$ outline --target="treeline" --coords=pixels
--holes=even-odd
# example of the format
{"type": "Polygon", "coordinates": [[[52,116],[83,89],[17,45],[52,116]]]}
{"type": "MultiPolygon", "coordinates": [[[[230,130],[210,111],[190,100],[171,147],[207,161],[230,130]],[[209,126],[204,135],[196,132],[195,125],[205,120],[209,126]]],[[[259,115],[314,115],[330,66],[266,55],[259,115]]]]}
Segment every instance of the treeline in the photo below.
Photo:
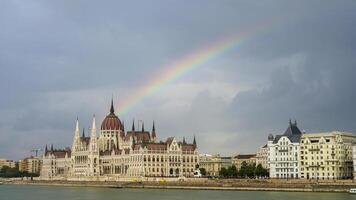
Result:
{"type": "Polygon", "coordinates": [[[239,170],[234,165],[230,167],[226,168],[221,168],[220,172],[219,173],[221,177],[228,178],[238,178],[236,177],[245,178],[264,177],[268,177],[269,174],[268,173],[267,169],[263,168],[261,164],[258,164],[256,167],[256,164],[247,164],[246,162],[242,162],[241,167],[239,170]]]}
{"type": "Polygon", "coordinates": [[[17,164],[14,168],[11,168],[7,166],[3,166],[0,170],[0,177],[3,178],[7,178],[24,177],[38,177],[39,175],[39,174],[24,172],[20,172],[17,164]]]}

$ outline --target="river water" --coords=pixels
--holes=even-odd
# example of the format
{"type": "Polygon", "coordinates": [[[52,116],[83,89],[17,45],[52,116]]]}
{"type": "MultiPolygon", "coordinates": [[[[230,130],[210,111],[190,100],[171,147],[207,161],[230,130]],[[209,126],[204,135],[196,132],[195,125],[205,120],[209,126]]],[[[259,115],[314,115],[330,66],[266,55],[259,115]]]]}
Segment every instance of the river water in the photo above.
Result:
{"type": "Polygon", "coordinates": [[[197,190],[175,190],[153,189],[117,189],[105,188],[83,187],[71,187],[49,186],[12,185],[0,185],[0,200],[155,200],[159,199],[170,200],[356,200],[356,195],[351,195],[347,193],[322,193],[300,192],[263,192],[241,191],[219,191],[197,190]]]}

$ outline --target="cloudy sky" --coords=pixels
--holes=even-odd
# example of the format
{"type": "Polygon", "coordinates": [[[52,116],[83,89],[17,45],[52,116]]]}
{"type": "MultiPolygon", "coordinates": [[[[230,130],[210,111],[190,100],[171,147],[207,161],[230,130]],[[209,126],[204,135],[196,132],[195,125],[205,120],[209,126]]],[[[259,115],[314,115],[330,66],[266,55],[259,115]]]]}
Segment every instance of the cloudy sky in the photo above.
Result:
{"type": "Polygon", "coordinates": [[[178,61],[187,56],[229,36],[248,32],[243,43],[186,73],[178,79],[160,88],[156,93],[141,100],[133,109],[119,117],[130,128],[133,118],[145,121],[145,128],[151,128],[152,120],[156,121],[158,136],[163,139],[169,136],[175,136],[180,139],[184,136],[190,141],[196,135],[200,153],[220,153],[224,155],[253,152],[266,142],[268,133],[278,134],[284,131],[290,118],[297,120],[300,129],[310,132],[335,130],[356,132],[356,1],[336,1],[316,0],[299,1],[201,0],[187,1],[183,0],[113,1],[63,1],[1,0],[0,8],[0,157],[18,159],[29,155],[32,148],[42,148],[46,144],[53,144],[57,148],[71,145],[76,116],[80,118],[81,127],[87,129],[95,112],[99,124],[109,110],[109,105],[113,94],[116,108],[136,91],[162,75],[162,71],[169,70],[169,63],[178,61]]]}

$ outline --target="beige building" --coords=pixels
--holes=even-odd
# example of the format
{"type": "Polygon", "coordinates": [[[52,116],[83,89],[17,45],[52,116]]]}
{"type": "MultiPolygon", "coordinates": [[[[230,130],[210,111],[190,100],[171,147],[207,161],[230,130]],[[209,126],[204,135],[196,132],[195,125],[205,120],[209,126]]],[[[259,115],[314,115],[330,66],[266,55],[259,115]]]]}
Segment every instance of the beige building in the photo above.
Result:
{"type": "Polygon", "coordinates": [[[0,159],[0,169],[5,166],[12,168],[14,168],[16,164],[16,162],[12,160],[2,159],[0,159]]]}
{"type": "Polygon", "coordinates": [[[335,132],[314,133],[306,134],[302,134],[300,145],[299,164],[300,168],[299,173],[300,178],[311,179],[336,179],[351,178],[353,173],[352,152],[352,143],[356,141],[356,136],[350,133],[333,131],[335,132]]]}
{"type": "Polygon", "coordinates": [[[24,172],[32,173],[37,174],[39,174],[41,170],[42,162],[41,158],[37,157],[32,157],[33,156],[20,160],[19,161],[19,171],[24,172]]]}
{"type": "Polygon", "coordinates": [[[41,173],[41,178],[46,179],[58,178],[85,179],[96,180],[106,178],[116,180],[119,178],[130,177],[192,177],[199,162],[199,158],[195,136],[192,143],[187,143],[184,138],[183,141],[177,141],[174,137],[170,137],[163,141],[157,141],[155,125],[153,122],[152,131],[146,131],[142,122],[141,130],[137,130],[133,121],[131,131],[125,131],[124,125],[115,113],[112,101],[110,112],[102,122],[99,133],[99,138],[97,134],[96,124],[94,116],[89,136],[86,136],[84,132],[80,136],[79,125],[79,121],[77,120],[71,149],[59,150],[54,150],[53,147],[49,151],[47,148],[43,157],[43,165],[41,173]]]}
{"type": "Polygon", "coordinates": [[[256,154],[239,154],[232,159],[232,164],[235,165],[235,166],[239,171],[241,167],[243,162],[246,162],[248,164],[256,164],[256,154]]]}
{"type": "Polygon", "coordinates": [[[268,149],[267,144],[263,146],[259,148],[259,149],[256,154],[256,165],[257,165],[261,164],[263,168],[268,169],[269,169],[268,160],[268,149]]]}
{"type": "Polygon", "coordinates": [[[232,166],[232,158],[230,157],[222,157],[219,155],[215,155],[201,154],[199,160],[199,166],[200,168],[204,168],[206,171],[206,175],[209,176],[219,176],[219,171],[220,173],[221,168],[227,168],[232,166]]]}

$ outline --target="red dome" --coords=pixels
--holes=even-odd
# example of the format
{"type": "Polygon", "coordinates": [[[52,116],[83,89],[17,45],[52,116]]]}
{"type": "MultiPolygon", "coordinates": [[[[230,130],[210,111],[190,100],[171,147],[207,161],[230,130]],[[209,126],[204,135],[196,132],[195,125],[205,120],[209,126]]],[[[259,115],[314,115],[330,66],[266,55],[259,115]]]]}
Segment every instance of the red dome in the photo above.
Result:
{"type": "Polygon", "coordinates": [[[101,130],[120,130],[122,126],[120,119],[114,114],[113,100],[111,103],[110,114],[106,116],[106,117],[103,121],[101,125],[101,130]]]}
{"type": "Polygon", "coordinates": [[[101,130],[120,130],[121,128],[121,122],[117,116],[115,114],[111,113],[103,120],[103,121],[101,125],[101,130]]]}

